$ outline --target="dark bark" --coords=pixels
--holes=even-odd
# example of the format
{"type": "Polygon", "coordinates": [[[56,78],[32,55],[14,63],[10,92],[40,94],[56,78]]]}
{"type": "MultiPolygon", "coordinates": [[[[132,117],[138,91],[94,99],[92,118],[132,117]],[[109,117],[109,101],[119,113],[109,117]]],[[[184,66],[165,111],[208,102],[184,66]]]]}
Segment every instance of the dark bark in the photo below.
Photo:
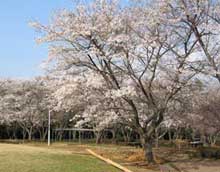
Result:
{"type": "Polygon", "coordinates": [[[153,145],[151,141],[148,141],[145,145],[144,150],[145,148],[145,157],[149,164],[150,163],[155,163],[153,152],[153,145]]]}
{"type": "Polygon", "coordinates": [[[159,137],[158,128],[156,128],[155,131],[155,147],[158,148],[159,146],[159,137]]]}
{"type": "Polygon", "coordinates": [[[124,142],[128,143],[129,141],[127,135],[127,134],[124,128],[122,128],[121,131],[123,136],[124,142]]]}
{"type": "Polygon", "coordinates": [[[141,129],[139,133],[140,135],[141,141],[145,154],[145,158],[148,162],[149,163],[155,163],[153,152],[153,142],[155,138],[154,137],[156,128],[158,127],[163,120],[164,109],[161,109],[153,115],[152,120],[150,120],[148,124],[144,125],[147,127],[142,130],[141,129]]]}
{"type": "Polygon", "coordinates": [[[48,129],[47,128],[45,129],[43,128],[39,130],[40,135],[40,139],[41,141],[45,141],[46,139],[46,137],[48,133],[48,129]]]}
{"type": "Polygon", "coordinates": [[[153,139],[151,138],[147,138],[149,137],[144,136],[144,139],[142,136],[141,140],[144,151],[145,159],[149,164],[153,164],[155,163],[153,151],[153,139]]]}

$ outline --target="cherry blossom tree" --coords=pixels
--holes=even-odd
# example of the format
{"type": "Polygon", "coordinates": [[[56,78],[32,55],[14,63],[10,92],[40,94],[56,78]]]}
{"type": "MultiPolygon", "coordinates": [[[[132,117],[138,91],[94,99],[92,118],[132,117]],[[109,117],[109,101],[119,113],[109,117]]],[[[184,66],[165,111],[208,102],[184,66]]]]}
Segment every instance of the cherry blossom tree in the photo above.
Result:
{"type": "Polygon", "coordinates": [[[12,126],[15,124],[16,124],[16,120],[12,118],[12,115],[6,112],[7,107],[6,109],[7,103],[5,101],[6,98],[8,98],[8,96],[10,93],[14,85],[15,87],[16,83],[9,79],[1,79],[0,84],[1,82],[0,87],[1,92],[0,99],[0,117],[1,125],[4,125],[5,127],[6,133],[9,135],[10,128],[14,128],[13,131],[13,135],[15,135],[15,130],[17,129],[12,126]]]}
{"type": "Polygon", "coordinates": [[[190,35],[191,33],[190,41],[196,42],[197,46],[197,51],[194,55],[194,64],[202,64],[203,68],[195,68],[196,65],[192,66],[192,69],[198,70],[202,73],[209,77],[210,76],[220,81],[219,68],[219,52],[220,48],[219,43],[220,34],[219,30],[220,26],[220,22],[219,18],[220,12],[220,5],[219,1],[209,0],[200,0],[196,1],[186,0],[182,0],[180,1],[169,1],[168,4],[170,13],[179,18],[179,23],[178,25],[191,30],[190,35]]]}
{"type": "Polygon", "coordinates": [[[207,144],[215,145],[217,139],[220,133],[219,122],[220,118],[219,113],[219,88],[214,87],[210,87],[208,88],[207,88],[194,98],[194,105],[189,116],[191,117],[190,121],[195,130],[199,131],[204,138],[204,143],[209,143],[207,144]]]}
{"type": "MultiPolygon", "coordinates": [[[[116,1],[96,1],[86,6],[80,5],[73,11],[62,10],[54,16],[52,22],[45,26],[33,21],[32,25],[43,33],[42,37],[38,39],[38,42],[50,42],[49,54],[50,68],[53,72],[60,73],[67,76],[76,73],[85,74],[86,81],[93,85],[99,85],[97,79],[101,81],[101,92],[98,88],[96,96],[92,105],[87,105],[83,113],[83,120],[90,119],[94,121],[100,118],[102,122],[109,123],[112,119],[118,120],[131,127],[140,135],[141,141],[145,151],[146,159],[150,162],[154,162],[152,148],[155,130],[163,120],[168,107],[175,101],[175,97],[191,84],[191,81],[198,72],[198,70],[191,70],[193,66],[200,69],[200,65],[192,63],[192,54],[196,51],[197,40],[191,39],[192,35],[192,28],[182,26],[176,13],[169,9],[169,1],[155,2],[122,8],[116,1]]],[[[64,85],[62,93],[69,89],[71,90],[72,85],[64,85]]],[[[84,90],[89,98],[94,95],[90,91],[84,90]]],[[[63,95],[57,97],[62,99],[63,95]]]]}
{"type": "Polygon", "coordinates": [[[47,91],[44,85],[41,80],[37,78],[32,80],[9,80],[5,83],[4,87],[6,91],[1,97],[0,109],[1,111],[1,117],[4,122],[8,124],[15,122],[23,129],[23,137],[25,138],[27,132],[28,135],[28,139],[31,140],[33,133],[33,129],[38,129],[40,133],[45,138],[46,133],[45,129],[47,129],[46,124],[47,126],[47,115],[48,111],[47,106],[48,102],[47,101],[47,97],[45,97],[47,91]]]}
{"type": "Polygon", "coordinates": [[[75,126],[80,128],[83,127],[90,128],[94,129],[94,132],[96,136],[97,142],[98,143],[100,142],[101,136],[105,128],[113,125],[111,125],[114,121],[113,114],[114,112],[108,106],[110,102],[107,97],[103,96],[106,92],[106,89],[103,83],[103,79],[96,74],[91,71],[89,73],[85,73],[75,76],[66,76],[62,80],[57,81],[59,86],[53,94],[56,104],[53,109],[58,112],[63,111],[69,112],[73,114],[73,118],[70,120],[75,126]]]}

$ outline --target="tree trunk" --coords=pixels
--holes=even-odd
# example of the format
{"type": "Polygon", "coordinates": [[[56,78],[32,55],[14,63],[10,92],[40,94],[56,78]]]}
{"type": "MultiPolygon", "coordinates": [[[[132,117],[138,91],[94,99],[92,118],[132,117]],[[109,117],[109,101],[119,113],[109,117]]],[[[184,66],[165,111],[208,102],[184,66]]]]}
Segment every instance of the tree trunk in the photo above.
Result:
{"type": "Polygon", "coordinates": [[[145,157],[149,164],[150,163],[155,163],[154,157],[153,154],[153,146],[151,141],[150,141],[146,143],[145,144],[144,150],[145,152],[145,157]]]}
{"type": "Polygon", "coordinates": [[[153,139],[150,138],[146,136],[139,136],[141,137],[140,140],[144,151],[145,159],[149,164],[154,164],[155,162],[153,152],[153,139]]]}
{"type": "Polygon", "coordinates": [[[131,131],[128,131],[126,135],[127,141],[128,142],[132,141],[131,140],[131,133],[132,135],[131,131]]]}
{"type": "Polygon", "coordinates": [[[112,134],[112,143],[115,144],[117,143],[116,138],[116,132],[113,128],[113,130],[111,130],[112,134]]]}
{"type": "Polygon", "coordinates": [[[30,129],[26,129],[28,134],[28,140],[31,141],[32,139],[32,126],[30,129]]]}
{"type": "Polygon", "coordinates": [[[17,129],[16,128],[12,131],[13,135],[12,133],[12,139],[17,139],[16,133],[17,129]]]}
{"type": "Polygon", "coordinates": [[[123,128],[121,129],[123,137],[125,143],[129,143],[128,142],[125,129],[123,128]]]}
{"type": "Polygon", "coordinates": [[[102,131],[98,131],[96,134],[96,144],[100,144],[101,143],[102,135],[102,131]]]}
{"type": "Polygon", "coordinates": [[[206,135],[205,135],[203,131],[201,134],[201,140],[203,143],[204,148],[205,147],[209,146],[208,142],[207,141],[206,135]]]}
{"type": "Polygon", "coordinates": [[[169,143],[172,143],[172,138],[171,129],[168,129],[168,131],[169,143]]]}
{"type": "Polygon", "coordinates": [[[23,137],[23,141],[24,141],[26,137],[26,133],[27,133],[25,129],[23,129],[22,132],[23,137]]]}
{"type": "Polygon", "coordinates": [[[43,134],[41,130],[42,129],[38,129],[39,134],[40,138],[40,141],[44,141],[43,140],[42,137],[43,139],[43,134]]]}
{"type": "Polygon", "coordinates": [[[30,132],[28,132],[28,140],[31,141],[32,139],[32,133],[30,132]]]}
{"type": "Polygon", "coordinates": [[[62,131],[60,131],[57,136],[58,136],[58,140],[61,141],[62,141],[64,132],[62,131]]]}
{"type": "Polygon", "coordinates": [[[72,136],[73,140],[77,139],[76,138],[76,131],[73,131],[72,136]]]}
{"type": "Polygon", "coordinates": [[[216,140],[217,142],[218,135],[211,135],[209,136],[208,137],[209,143],[211,147],[214,147],[216,144],[216,140]]]}
{"type": "Polygon", "coordinates": [[[156,128],[155,131],[155,147],[158,148],[159,146],[159,137],[158,128],[156,128]]]}
{"type": "Polygon", "coordinates": [[[10,136],[10,132],[8,127],[6,127],[7,138],[8,138],[12,137],[10,136]]]}
{"type": "Polygon", "coordinates": [[[41,140],[44,141],[46,140],[46,137],[48,133],[48,129],[46,128],[47,129],[42,129],[42,136],[41,140]]]}

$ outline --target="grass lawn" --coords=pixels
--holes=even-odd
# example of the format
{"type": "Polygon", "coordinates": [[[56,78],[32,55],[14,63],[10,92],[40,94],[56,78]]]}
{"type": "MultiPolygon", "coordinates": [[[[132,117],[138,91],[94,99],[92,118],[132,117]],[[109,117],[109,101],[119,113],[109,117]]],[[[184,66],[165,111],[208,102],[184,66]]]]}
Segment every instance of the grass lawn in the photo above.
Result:
{"type": "Polygon", "coordinates": [[[74,154],[69,151],[58,149],[49,149],[46,147],[39,147],[28,145],[3,144],[2,144],[0,144],[0,171],[3,172],[120,172],[117,169],[91,156],[87,155],[74,154]]]}
{"type": "Polygon", "coordinates": [[[165,169],[170,169],[164,172],[170,171],[175,172],[183,171],[192,172],[220,172],[220,160],[210,159],[206,159],[190,158],[186,150],[185,149],[181,150],[173,147],[161,147],[158,149],[154,149],[157,160],[161,160],[166,159],[166,161],[161,161],[161,165],[151,166],[147,166],[143,159],[143,151],[142,149],[126,146],[106,144],[97,145],[91,144],[65,143],[54,143],[49,147],[44,143],[32,142],[34,143],[18,144],[0,144],[0,172],[121,172],[119,170],[110,165],[109,165],[104,162],[97,159],[89,154],[86,150],[88,148],[103,156],[112,160],[136,172],[158,172],[160,171],[159,167],[165,169]]]}

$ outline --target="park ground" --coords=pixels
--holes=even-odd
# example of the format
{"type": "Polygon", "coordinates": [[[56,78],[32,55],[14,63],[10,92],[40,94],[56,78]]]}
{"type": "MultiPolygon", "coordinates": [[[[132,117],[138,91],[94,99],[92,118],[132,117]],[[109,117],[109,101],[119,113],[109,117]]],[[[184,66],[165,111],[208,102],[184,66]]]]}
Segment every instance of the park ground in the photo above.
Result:
{"type": "Polygon", "coordinates": [[[90,155],[86,150],[88,148],[92,150],[106,158],[108,158],[126,167],[135,172],[155,172],[163,170],[163,172],[176,172],[180,171],[185,172],[220,172],[220,160],[216,160],[193,158],[189,156],[189,149],[186,149],[187,151],[180,150],[176,148],[162,147],[154,150],[155,154],[155,158],[158,164],[154,166],[149,166],[144,162],[142,149],[133,147],[107,144],[99,145],[99,146],[91,144],[60,143],[53,144],[49,147],[45,144],[39,143],[17,144],[2,144],[0,146],[0,171],[3,172],[119,172],[121,171],[108,164],[90,155]]]}

